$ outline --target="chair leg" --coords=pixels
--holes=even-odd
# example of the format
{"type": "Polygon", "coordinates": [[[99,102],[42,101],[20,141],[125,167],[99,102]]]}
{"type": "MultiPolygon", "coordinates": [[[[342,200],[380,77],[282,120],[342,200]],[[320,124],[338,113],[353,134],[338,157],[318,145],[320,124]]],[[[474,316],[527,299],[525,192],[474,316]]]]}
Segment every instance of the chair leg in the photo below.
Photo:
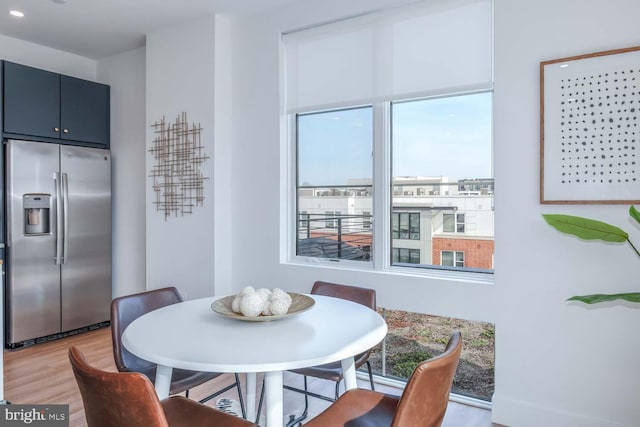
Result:
{"type": "Polygon", "coordinates": [[[371,388],[372,391],[375,391],[373,376],[371,365],[369,361],[367,360],[366,362],[371,388]]]}
{"type": "Polygon", "coordinates": [[[246,411],[242,392],[240,380],[239,376],[236,372],[235,374],[236,386],[238,394],[239,400],[239,401],[241,408],[242,417],[246,420],[246,411]]]}
{"type": "Polygon", "coordinates": [[[264,379],[263,381],[259,402],[257,410],[256,418],[255,423],[258,424],[260,416],[264,398],[265,386],[264,379]]]}
{"type": "MultiPolygon", "coordinates": [[[[308,395],[304,393],[305,403],[305,407],[303,412],[300,417],[295,418],[292,414],[289,420],[286,424],[286,427],[291,427],[297,424],[302,425],[302,421],[307,418],[308,412],[308,395]]],[[[261,393],[259,401],[255,423],[258,424],[262,407],[264,396],[265,385],[263,380],[263,383],[261,393]]],[[[303,375],[304,385],[304,390],[308,392],[307,383],[307,377],[303,375]]]]}
{"type": "Polygon", "coordinates": [[[242,414],[246,419],[246,411],[244,405],[244,401],[242,396],[242,392],[238,375],[239,374],[235,374],[236,381],[233,383],[200,400],[199,403],[205,403],[214,398],[234,388],[236,388],[238,392],[239,397],[239,401],[241,408],[242,414]]]}
{"type": "MultiPolygon", "coordinates": [[[[286,427],[290,427],[296,425],[306,418],[308,415],[309,395],[330,401],[332,401],[332,399],[328,397],[309,392],[308,389],[307,376],[303,376],[304,382],[304,390],[299,390],[289,386],[285,385],[284,388],[304,394],[305,402],[304,410],[301,416],[297,418],[292,418],[286,423],[286,427]]],[[[372,368],[370,362],[366,361],[371,390],[375,390],[372,368]]],[[[337,381],[335,387],[335,400],[339,399],[340,391],[340,381],[337,381]]],[[[260,403],[258,409],[258,415],[256,422],[257,424],[261,408],[263,395],[261,395],[260,403]]],[[[263,386],[263,393],[264,391],[264,384],[263,386]]]]}
{"type": "MultiPolygon", "coordinates": [[[[308,414],[309,398],[308,394],[304,393],[305,405],[304,410],[303,412],[299,418],[300,421],[306,418],[308,414]]],[[[304,389],[306,393],[308,390],[308,381],[307,376],[303,376],[304,382],[304,389]]]]}
{"type": "Polygon", "coordinates": [[[307,418],[308,414],[309,398],[307,393],[308,389],[307,376],[303,374],[304,388],[304,394],[305,404],[303,413],[299,417],[295,418],[292,414],[290,417],[289,421],[287,422],[285,427],[292,427],[296,425],[296,424],[301,425],[301,422],[307,418]]]}

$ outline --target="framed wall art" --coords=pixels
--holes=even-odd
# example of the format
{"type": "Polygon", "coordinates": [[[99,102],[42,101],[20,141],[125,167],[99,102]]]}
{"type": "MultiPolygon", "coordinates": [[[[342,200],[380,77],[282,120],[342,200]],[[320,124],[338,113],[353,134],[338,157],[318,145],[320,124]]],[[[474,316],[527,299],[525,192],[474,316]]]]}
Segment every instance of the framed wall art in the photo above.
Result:
{"type": "Polygon", "coordinates": [[[149,175],[152,179],[152,188],[155,193],[155,201],[156,209],[164,215],[165,221],[172,216],[177,217],[193,213],[193,209],[204,204],[204,181],[208,179],[203,172],[203,163],[210,157],[205,154],[203,144],[201,139],[202,127],[188,121],[186,111],[178,115],[173,123],[166,121],[164,117],[150,126],[154,129],[154,137],[151,147],[148,151],[153,155],[154,162],[149,175]]]}
{"type": "Polygon", "coordinates": [[[615,204],[640,203],[640,46],[540,62],[540,204],[615,204]]]}

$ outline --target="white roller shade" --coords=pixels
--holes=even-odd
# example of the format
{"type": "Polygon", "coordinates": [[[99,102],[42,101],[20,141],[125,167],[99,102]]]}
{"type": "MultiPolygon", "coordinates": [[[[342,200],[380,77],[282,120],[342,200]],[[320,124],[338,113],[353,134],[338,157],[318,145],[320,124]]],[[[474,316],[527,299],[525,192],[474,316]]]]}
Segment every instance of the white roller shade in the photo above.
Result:
{"type": "Polygon", "coordinates": [[[476,0],[458,1],[450,0],[425,3],[367,15],[292,33],[283,36],[286,62],[286,103],[289,113],[340,106],[370,103],[382,100],[404,99],[421,96],[492,88],[493,41],[492,0],[476,0]]]}

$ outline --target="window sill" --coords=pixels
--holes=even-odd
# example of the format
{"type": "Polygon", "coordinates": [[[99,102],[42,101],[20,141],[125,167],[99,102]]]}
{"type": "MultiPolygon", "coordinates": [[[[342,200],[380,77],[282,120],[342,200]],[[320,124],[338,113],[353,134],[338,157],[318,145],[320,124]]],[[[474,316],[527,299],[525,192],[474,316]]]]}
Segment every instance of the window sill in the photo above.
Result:
{"type": "Polygon", "coordinates": [[[334,260],[322,258],[293,257],[282,263],[286,265],[314,267],[351,271],[358,271],[374,273],[387,274],[404,277],[411,277],[428,278],[436,280],[443,280],[476,284],[483,285],[494,285],[494,274],[487,272],[461,271],[455,271],[442,269],[390,266],[383,268],[376,268],[373,262],[363,262],[344,260],[334,260]]]}

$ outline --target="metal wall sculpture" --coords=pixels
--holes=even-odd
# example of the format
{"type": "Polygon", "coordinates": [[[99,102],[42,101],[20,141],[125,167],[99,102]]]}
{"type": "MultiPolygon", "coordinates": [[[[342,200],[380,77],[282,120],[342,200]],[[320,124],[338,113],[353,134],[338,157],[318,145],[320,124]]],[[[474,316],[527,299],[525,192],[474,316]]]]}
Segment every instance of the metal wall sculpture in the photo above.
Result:
{"type": "Polygon", "coordinates": [[[177,217],[189,213],[193,213],[194,206],[202,206],[204,199],[204,180],[209,179],[203,175],[202,165],[209,157],[205,155],[203,146],[201,142],[201,124],[189,124],[186,111],[176,117],[175,123],[166,123],[164,116],[161,121],[151,125],[155,134],[150,152],[154,157],[155,163],[151,169],[149,176],[153,179],[152,187],[156,195],[154,203],[158,212],[164,213],[165,221],[171,216],[177,217]]]}

